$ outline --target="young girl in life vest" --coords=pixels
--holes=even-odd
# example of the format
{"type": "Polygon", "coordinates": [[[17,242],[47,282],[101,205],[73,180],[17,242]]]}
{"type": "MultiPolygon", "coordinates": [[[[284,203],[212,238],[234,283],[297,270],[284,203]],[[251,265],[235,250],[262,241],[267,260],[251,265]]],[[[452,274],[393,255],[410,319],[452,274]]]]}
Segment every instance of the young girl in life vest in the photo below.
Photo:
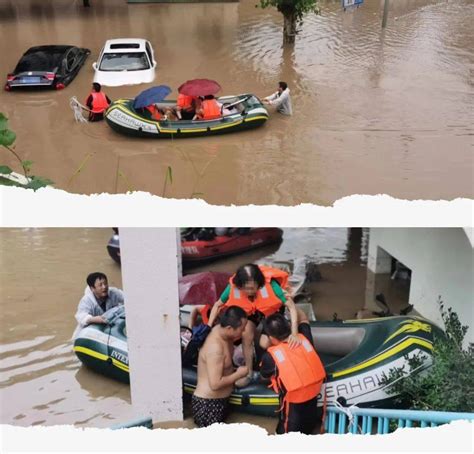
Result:
{"type": "Polygon", "coordinates": [[[301,340],[298,335],[298,319],[304,317],[303,312],[297,308],[291,296],[286,292],[288,279],[288,273],[278,269],[252,264],[247,264],[238,269],[219,299],[214,305],[209,318],[214,320],[222,307],[239,306],[247,313],[248,321],[242,337],[243,353],[249,372],[247,376],[236,382],[236,387],[245,387],[250,383],[254,375],[254,344],[257,326],[267,317],[277,312],[284,312],[286,306],[289,310],[291,321],[291,334],[289,338],[289,345],[293,348],[300,344],[301,340]]]}

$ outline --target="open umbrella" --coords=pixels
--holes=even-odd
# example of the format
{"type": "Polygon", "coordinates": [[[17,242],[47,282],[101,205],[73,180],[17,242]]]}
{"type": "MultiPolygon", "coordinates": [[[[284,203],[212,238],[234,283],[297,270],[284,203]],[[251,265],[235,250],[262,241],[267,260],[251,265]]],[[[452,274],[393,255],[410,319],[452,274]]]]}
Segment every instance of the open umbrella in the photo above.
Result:
{"type": "Polygon", "coordinates": [[[170,87],[165,85],[158,85],[160,86],[153,87],[143,91],[134,99],[133,108],[142,108],[150,105],[156,103],[163,101],[172,91],[170,87]]]}
{"type": "Polygon", "coordinates": [[[195,79],[193,80],[189,80],[184,83],[178,88],[178,92],[185,95],[190,96],[202,96],[213,95],[220,91],[221,87],[216,81],[207,79],[195,79]]]}
{"type": "Polygon", "coordinates": [[[231,273],[219,272],[202,272],[184,276],[179,279],[179,303],[182,305],[214,304],[218,299],[228,284],[231,273]]]}

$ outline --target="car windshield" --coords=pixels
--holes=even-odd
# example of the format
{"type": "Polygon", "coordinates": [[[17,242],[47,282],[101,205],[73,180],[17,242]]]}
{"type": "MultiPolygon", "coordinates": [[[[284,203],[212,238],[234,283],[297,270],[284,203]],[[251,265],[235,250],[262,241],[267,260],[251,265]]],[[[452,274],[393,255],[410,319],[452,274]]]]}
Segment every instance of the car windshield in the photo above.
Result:
{"type": "Polygon", "coordinates": [[[150,68],[150,64],[146,55],[145,52],[131,52],[129,53],[106,53],[103,57],[99,69],[102,71],[130,71],[145,70],[150,68]]]}

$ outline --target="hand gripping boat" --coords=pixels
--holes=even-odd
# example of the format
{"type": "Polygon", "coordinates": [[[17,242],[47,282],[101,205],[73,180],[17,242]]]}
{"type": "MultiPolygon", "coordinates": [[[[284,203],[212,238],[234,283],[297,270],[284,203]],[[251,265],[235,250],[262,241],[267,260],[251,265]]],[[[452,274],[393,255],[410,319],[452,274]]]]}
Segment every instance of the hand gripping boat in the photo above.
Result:
{"type": "MultiPolygon", "coordinates": [[[[231,113],[217,119],[209,120],[201,120],[157,121],[150,118],[140,109],[134,110],[133,105],[133,99],[120,99],[112,103],[105,115],[105,119],[111,128],[120,133],[137,137],[162,138],[179,138],[216,135],[233,132],[237,132],[255,128],[264,124],[268,118],[268,113],[258,98],[251,94],[221,97],[217,100],[224,105],[222,107],[229,109],[231,113]]],[[[164,100],[158,104],[160,108],[174,107],[177,102],[164,100]]]]}
{"type": "MultiPolygon", "coordinates": [[[[356,404],[361,407],[375,407],[390,408],[393,404],[393,395],[389,396],[379,382],[383,373],[388,374],[391,368],[399,367],[407,363],[405,355],[411,356],[421,352],[427,354],[425,364],[428,368],[431,363],[429,355],[433,348],[433,335],[444,335],[440,329],[429,321],[420,317],[399,316],[364,320],[352,320],[340,322],[311,322],[311,326],[316,348],[325,366],[328,377],[326,388],[327,403],[332,406],[336,399],[348,405],[356,404]]],[[[111,326],[93,325],[83,328],[74,344],[74,351],[81,361],[95,371],[124,382],[129,382],[129,375],[127,341],[124,318],[111,326]]],[[[263,383],[251,383],[247,388],[235,389],[229,400],[236,410],[267,416],[274,416],[278,410],[278,396],[263,383]]],[[[192,394],[196,385],[197,376],[195,368],[183,368],[183,384],[185,393],[192,394]]],[[[323,399],[319,399],[322,406],[323,399]]]]}

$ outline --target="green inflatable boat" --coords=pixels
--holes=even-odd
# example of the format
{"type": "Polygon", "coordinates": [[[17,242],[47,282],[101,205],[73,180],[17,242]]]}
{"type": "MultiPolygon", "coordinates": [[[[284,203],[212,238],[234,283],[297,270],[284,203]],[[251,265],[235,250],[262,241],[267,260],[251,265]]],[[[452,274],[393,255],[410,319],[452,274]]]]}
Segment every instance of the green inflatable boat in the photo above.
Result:
{"type": "MultiPolygon", "coordinates": [[[[251,94],[241,94],[243,95],[221,97],[217,99],[227,110],[226,114],[219,118],[212,120],[203,120],[157,121],[152,119],[140,109],[133,109],[133,99],[120,99],[112,103],[106,112],[105,117],[107,124],[117,132],[131,136],[153,138],[179,138],[203,136],[218,135],[233,132],[237,132],[255,128],[264,124],[268,118],[268,113],[258,98],[251,94]]],[[[158,104],[161,109],[171,108],[176,105],[176,101],[165,101],[158,104]]]]}
{"type": "MultiPolygon", "coordinates": [[[[328,377],[325,387],[328,406],[334,404],[335,399],[346,405],[356,404],[361,407],[377,407],[390,408],[393,404],[393,395],[389,396],[380,382],[383,373],[387,374],[391,368],[403,366],[406,362],[405,355],[411,356],[421,352],[431,354],[434,335],[443,335],[442,330],[428,320],[414,316],[396,316],[383,318],[334,322],[311,322],[315,346],[325,366],[328,377]]],[[[74,344],[74,352],[84,364],[97,372],[124,382],[129,382],[128,354],[125,321],[122,317],[113,326],[91,325],[81,331],[74,344]]],[[[236,410],[267,416],[274,416],[278,409],[278,396],[263,383],[253,383],[245,388],[235,389],[229,400],[236,410]]],[[[197,379],[196,368],[183,368],[183,385],[185,393],[192,394],[195,388],[197,379]]],[[[430,365],[429,355],[427,355],[426,368],[430,365]]]]}

